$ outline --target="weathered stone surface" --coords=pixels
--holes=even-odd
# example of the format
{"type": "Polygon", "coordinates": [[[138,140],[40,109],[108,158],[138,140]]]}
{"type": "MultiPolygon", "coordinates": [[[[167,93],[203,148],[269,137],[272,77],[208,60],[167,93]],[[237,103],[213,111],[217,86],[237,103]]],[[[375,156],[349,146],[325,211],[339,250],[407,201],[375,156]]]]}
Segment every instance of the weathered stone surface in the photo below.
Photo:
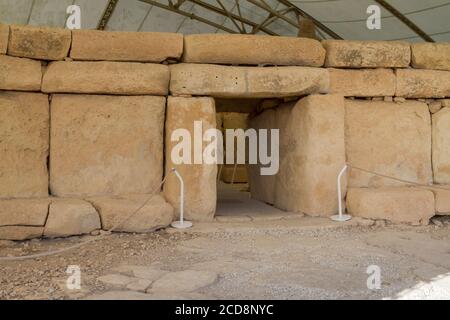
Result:
{"type": "Polygon", "coordinates": [[[154,282],[147,292],[149,293],[166,292],[191,292],[210,285],[214,283],[217,279],[217,274],[209,271],[183,270],[185,271],[172,272],[165,275],[159,279],[154,282]]]}
{"type": "Polygon", "coordinates": [[[43,232],[44,228],[43,227],[25,226],[0,226],[0,239],[5,240],[10,240],[21,241],[36,238],[42,237],[43,232]]]}
{"type": "Polygon", "coordinates": [[[256,67],[240,67],[197,64],[179,64],[170,66],[171,74],[170,91],[176,95],[207,95],[216,97],[231,98],[264,98],[298,96],[316,93],[327,93],[329,88],[329,75],[327,69],[304,67],[268,67],[264,68],[256,67]]]}
{"type": "Polygon", "coordinates": [[[47,218],[50,199],[48,198],[44,198],[40,199],[4,199],[0,200],[0,226],[44,226],[47,218]]]}
{"type": "Polygon", "coordinates": [[[396,70],[397,78],[397,86],[396,95],[407,98],[441,98],[450,97],[450,71],[424,70],[406,69],[404,70],[396,70]]]}
{"type": "Polygon", "coordinates": [[[122,273],[126,275],[133,276],[137,278],[148,280],[152,282],[161,277],[165,274],[169,272],[168,271],[157,269],[151,266],[128,265],[121,265],[113,270],[122,273]]]}
{"type": "Polygon", "coordinates": [[[0,198],[46,197],[48,193],[48,180],[47,161],[49,145],[49,105],[47,95],[32,93],[0,92],[0,198]]]}
{"type": "Polygon", "coordinates": [[[3,55],[0,55],[0,90],[30,91],[39,91],[41,87],[42,73],[41,63],[39,61],[35,61],[28,59],[11,57],[3,55]]]}
{"type": "Polygon", "coordinates": [[[236,99],[223,99],[217,98],[216,100],[215,98],[216,110],[217,113],[233,112],[244,113],[250,113],[256,110],[259,105],[264,99],[250,99],[246,98],[236,99]]]}
{"type": "Polygon", "coordinates": [[[146,293],[144,292],[149,288],[152,283],[152,281],[144,279],[137,279],[129,284],[125,287],[129,290],[146,293]]]}
{"type": "Polygon", "coordinates": [[[450,108],[450,99],[444,99],[440,100],[441,103],[443,108],[450,108]]]}
{"type": "MultiPolygon", "coordinates": [[[[179,142],[179,140],[171,141],[172,133],[177,129],[186,129],[191,135],[193,143],[198,138],[194,137],[194,121],[201,121],[203,132],[216,126],[214,99],[210,98],[191,98],[169,97],[168,101],[166,117],[166,173],[169,175],[164,186],[164,194],[169,203],[173,205],[178,215],[179,213],[180,189],[178,178],[173,174],[169,174],[172,168],[176,168],[183,178],[185,186],[185,215],[186,219],[198,221],[213,219],[216,207],[216,202],[217,192],[216,188],[217,164],[195,164],[194,152],[190,152],[190,164],[175,164],[172,158],[172,150],[179,142]]],[[[207,144],[203,142],[202,153],[207,144]]]]}
{"type": "Polygon", "coordinates": [[[433,102],[429,102],[428,104],[430,113],[434,114],[435,113],[436,113],[442,109],[442,103],[439,101],[435,101],[433,102]]]}
{"type": "Polygon", "coordinates": [[[26,26],[18,26],[12,25],[10,28],[10,33],[8,49],[8,55],[29,58],[47,60],[61,60],[68,56],[71,43],[71,31],[67,29],[57,28],[38,27],[26,26]]]}
{"type": "Polygon", "coordinates": [[[74,30],[72,33],[72,44],[70,57],[76,60],[89,60],[93,61],[97,60],[114,61],[129,61],[152,62],[159,63],[171,58],[174,59],[179,59],[183,52],[183,35],[174,33],[150,32],[129,32],[111,31],[107,32],[95,30],[74,30]]]}
{"type": "Polygon", "coordinates": [[[329,68],[330,78],[330,93],[341,94],[345,96],[361,97],[394,96],[396,88],[396,78],[393,70],[389,69],[374,69],[352,70],[337,69],[329,68]]]}
{"type": "Polygon", "coordinates": [[[276,65],[285,65],[312,66],[319,67],[323,65],[325,58],[325,51],[320,42],[316,40],[304,38],[286,37],[281,37],[258,35],[208,34],[185,35],[185,45],[183,58],[183,62],[194,63],[233,64],[257,65],[261,64],[276,65]]]}
{"type": "Polygon", "coordinates": [[[430,188],[431,191],[433,191],[435,198],[436,213],[442,215],[450,215],[450,185],[439,185],[438,188],[430,188]]]}
{"type": "Polygon", "coordinates": [[[277,116],[276,125],[280,130],[280,169],[276,178],[275,206],[283,210],[304,213],[314,216],[328,216],[337,212],[337,204],[336,177],[345,164],[344,120],[345,112],[343,96],[335,95],[313,95],[302,99],[293,106],[287,105],[277,108],[277,116]]]}
{"type": "Polygon", "coordinates": [[[130,97],[120,96],[70,95],[54,95],[51,106],[51,141],[50,164],[50,186],[53,194],[61,197],[66,196],[93,196],[135,193],[149,193],[154,192],[161,182],[163,170],[163,136],[165,105],[165,97],[139,96],[130,97]]]}
{"type": "Polygon", "coordinates": [[[90,198],[89,200],[97,209],[101,217],[102,227],[105,230],[109,230],[114,227],[117,226],[113,231],[142,233],[151,232],[167,226],[173,221],[174,213],[172,206],[167,203],[161,195],[157,194],[147,194],[145,195],[134,195],[112,198],[100,197],[102,198],[90,198]]]}
{"type": "MultiPolygon", "coordinates": [[[[347,161],[353,166],[396,178],[423,184],[428,184],[432,182],[431,159],[431,134],[430,115],[427,104],[418,102],[406,102],[400,104],[385,102],[346,100],[346,145],[347,161]]],[[[353,187],[377,187],[406,185],[400,182],[363,172],[356,169],[351,169],[349,185],[353,187]]]]}
{"type": "Polygon", "coordinates": [[[8,43],[9,37],[9,25],[0,24],[0,54],[6,54],[7,52],[8,43]]]}
{"type": "Polygon", "coordinates": [[[245,165],[238,165],[234,171],[234,165],[226,165],[222,168],[221,173],[221,180],[227,183],[247,183],[248,181],[247,166],[245,165]]]}
{"type": "Polygon", "coordinates": [[[44,236],[49,238],[62,237],[66,237],[76,235],[87,234],[94,230],[102,229],[101,228],[100,218],[95,208],[90,203],[83,200],[73,199],[54,199],[50,205],[48,218],[44,230],[44,236]]]}
{"type": "Polygon", "coordinates": [[[441,70],[445,70],[450,71],[450,43],[411,43],[412,57],[412,67],[422,69],[441,70]]]}
{"type": "Polygon", "coordinates": [[[246,129],[248,126],[248,114],[246,113],[230,112],[224,112],[222,113],[223,119],[223,128],[226,129],[246,129]]]}
{"type": "Polygon", "coordinates": [[[134,282],[138,279],[118,274],[109,274],[99,277],[97,280],[111,287],[122,288],[133,282],[134,282]]]}
{"type": "Polygon", "coordinates": [[[432,155],[434,179],[434,182],[438,184],[450,184],[450,113],[450,108],[444,108],[432,115],[432,155]]]}
{"type": "Polygon", "coordinates": [[[411,58],[411,52],[409,43],[405,42],[381,41],[353,41],[331,40],[326,40],[322,42],[327,52],[325,63],[325,67],[350,68],[405,68],[409,66],[411,58]]]}
{"type": "Polygon", "coordinates": [[[386,188],[350,188],[347,193],[347,209],[350,214],[355,216],[364,218],[389,220],[395,223],[408,223],[416,225],[418,224],[427,225],[430,219],[435,213],[435,202],[433,193],[427,190],[403,187],[388,187],[386,188]]]}
{"type": "Polygon", "coordinates": [[[86,93],[130,95],[167,95],[170,75],[168,66],[156,64],[137,63],[127,62],[66,62],[60,61],[50,63],[44,75],[42,85],[42,91],[49,93],[86,93]]]}

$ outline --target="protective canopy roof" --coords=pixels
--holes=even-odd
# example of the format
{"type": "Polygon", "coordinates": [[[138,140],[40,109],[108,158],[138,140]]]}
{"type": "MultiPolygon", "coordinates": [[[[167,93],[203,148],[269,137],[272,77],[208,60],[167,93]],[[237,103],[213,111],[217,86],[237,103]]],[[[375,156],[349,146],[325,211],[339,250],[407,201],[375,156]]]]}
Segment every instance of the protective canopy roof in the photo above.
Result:
{"type": "Polygon", "coordinates": [[[203,33],[232,33],[265,34],[289,36],[299,36],[299,21],[308,18],[315,23],[318,37],[357,40],[396,40],[450,42],[450,0],[274,0],[0,0],[0,22],[8,24],[25,24],[64,27],[67,16],[67,7],[73,4],[80,5],[82,29],[98,29],[128,31],[147,31],[178,32],[186,34],[203,33]],[[381,10],[381,30],[369,30],[366,24],[368,16],[367,10],[370,5],[377,5],[381,10]]]}

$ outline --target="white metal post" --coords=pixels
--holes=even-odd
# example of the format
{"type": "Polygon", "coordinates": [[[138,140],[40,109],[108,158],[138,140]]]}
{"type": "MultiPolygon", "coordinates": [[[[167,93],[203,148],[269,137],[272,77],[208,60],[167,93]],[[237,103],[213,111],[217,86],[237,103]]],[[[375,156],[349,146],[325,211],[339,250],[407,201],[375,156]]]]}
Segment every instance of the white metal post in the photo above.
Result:
{"type": "Polygon", "coordinates": [[[172,223],[171,226],[175,228],[182,229],[188,228],[192,227],[192,222],[186,221],[184,219],[184,182],[181,175],[179,173],[174,167],[172,170],[174,172],[178,179],[180,183],[180,220],[172,223]]]}
{"type": "Polygon", "coordinates": [[[343,213],[342,197],[341,186],[341,181],[343,174],[347,171],[348,167],[349,166],[345,165],[340,172],[337,178],[337,185],[338,201],[339,213],[338,215],[334,215],[330,218],[334,221],[342,222],[350,220],[352,218],[350,215],[344,214],[343,213]]]}

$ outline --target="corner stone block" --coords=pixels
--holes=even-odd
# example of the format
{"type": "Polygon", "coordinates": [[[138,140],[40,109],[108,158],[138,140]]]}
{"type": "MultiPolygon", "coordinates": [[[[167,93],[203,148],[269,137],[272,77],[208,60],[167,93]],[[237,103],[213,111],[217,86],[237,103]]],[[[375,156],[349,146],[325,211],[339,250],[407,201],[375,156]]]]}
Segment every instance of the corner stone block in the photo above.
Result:
{"type": "Polygon", "coordinates": [[[443,98],[450,97],[450,71],[427,70],[411,69],[406,69],[404,70],[400,69],[396,70],[397,78],[397,85],[396,96],[407,98],[443,98]]]}
{"type": "Polygon", "coordinates": [[[450,43],[415,43],[411,45],[412,53],[412,67],[420,69],[443,70],[450,71],[450,43]]]}

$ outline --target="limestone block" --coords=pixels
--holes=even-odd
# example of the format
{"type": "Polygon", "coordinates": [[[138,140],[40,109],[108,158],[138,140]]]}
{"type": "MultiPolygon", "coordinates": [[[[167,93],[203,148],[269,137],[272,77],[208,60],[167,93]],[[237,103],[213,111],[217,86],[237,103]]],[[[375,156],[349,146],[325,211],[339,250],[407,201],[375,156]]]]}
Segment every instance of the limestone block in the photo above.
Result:
{"type": "Polygon", "coordinates": [[[411,52],[409,43],[405,42],[383,41],[359,41],[325,40],[321,42],[325,48],[327,53],[325,63],[325,67],[348,68],[405,68],[409,66],[411,58],[411,52]]]}
{"type": "MultiPolygon", "coordinates": [[[[346,143],[347,161],[353,166],[396,178],[423,184],[428,184],[432,182],[431,159],[431,132],[430,115],[427,104],[419,102],[406,102],[400,104],[389,102],[346,100],[346,143]]],[[[353,187],[368,187],[401,186],[406,184],[354,169],[351,169],[349,185],[353,187]]]]}
{"type": "Polygon", "coordinates": [[[167,95],[170,76],[168,67],[164,65],[139,63],[123,62],[64,62],[63,61],[50,63],[43,77],[42,91],[49,93],[79,93],[102,94],[135,95],[167,95]]]}
{"type": "Polygon", "coordinates": [[[330,93],[340,94],[345,96],[356,97],[361,97],[394,96],[396,88],[396,77],[393,70],[389,69],[371,69],[353,70],[337,69],[329,68],[330,78],[330,93]]]}
{"type": "Polygon", "coordinates": [[[48,178],[47,161],[49,146],[49,105],[47,96],[39,93],[0,92],[0,198],[46,197],[48,193],[48,178]]]}
{"type": "Polygon", "coordinates": [[[171,72],[170,90],[172,94],[179,95],[207,95],[221,98],[263,98],[280,97],[299,96],[316,93],[327,93],[329,88],[329,75],[327,69],[304,67],[268,67],[264,68],[256,67],[240,67],[197,64],[178,64],[170,66],[171,72]]]}
{"type": "Polygon", "coordinates": [[[157,194],[133,195],[111,198],[103,197],[88,199],[97,209],[100,215],[102,223],[102,228],[107,231],[116,226],[114,231],[125,232],[131,232],[142,233],[151,232],[167,226],[173,221],[174,215],[173,207],[167,203],[161,195],[157,194]]]}
{"type": "MultiPolygon", "coordinates": [[[[203,134],[207,130],[216,126],[214,99],[210,98],[191,98],[169,97],[168,101],[166,117],[166,173],[170,173],[172,168],[176,168],[184,179],[185,189],[185,215],[186,219],[197,221],[212,220],[215,214],[217,193],[216,186],[217,168],[217,164],[194,164],[194,154],[193,150],[195,141],[194,132],[194,121],[200,121],[203,129],[203,134]],[[179,141],[171,141],[172,133],[178,129],[186,129],[190,133],[192,141],[192,145],[190,157],[190,164],[175,164],[171,155],[173,147],[179,143],[179,141]]],[[[179,214],[179,200],[180,190],[179,182],[174,174],[170,174],[168,177],[164,186],[164,195],[170,204],[174,207],[177,214],[179,214]]],[[[202,142],[202,151],[208,143],[202,142]]]]}
{"type": "Polygon", "coordinates": [[[48,209],[50,202],[50,198],[43,198],[41,199],[4,199],[0,200],[0,226],[44,226],[48,215],[48,209]]]}
{"type": "Polygon", "coordinates": [[[95,208],[87,201],[76,199],[54,199],[50,205],[48,218],[44,230],[44,236],[49,238],[66,237],[76,235],[87,234],[95,230],[101,229],[100,218],[95,208]]]}
{"type": "Polygon", "coordinates": [[[248,181],[247,166],[245,165],[239,165],[237,166],[233,178],[234,165],[227,165],[222,168],[221,175],[221,180],[226,183],[247,183],[248,181]]]}
{"type": "Polygon", "coordinates": [[[51,107],[51,141],[50,164],[50,186],[53,194],[61,197],[66,196],[93,196],[135,193],[149,193],[155,191],[161,182],[163,170],[163,135],[165,104],[165,97],[136,96],[57,95],[53,95],[51,107]]]}
{"type": "Polygon", "coordinates": [[[11,57],[3,55],[0,55],[0,90],[29,91],[41,91],[42,71],[41,64],[39,61],[35,61],[28,59],[11,57]]]}
{"type": "Polygon", "coordinates": [[[93,61],[97,60],[114,61],[132,61],[160,63],[168,59],[179,59],[183,52],[183,35],[174,33],[150,32],[132,32],[85,30],[74,30],[72,33],[72,45],[70,55],[74,60],[88,60],[93,61]]]}
{"type": "Polygon", "coordinates": [[[396,223],[407,223],[416,225],[420,224],[425,225],[429,224],[429,220],[435,213],[434,193],[428,190],[404,187],[387,187],[385,188],[349,188],[347,195],[347,210],[353,216],[371,219],[381,219],[390,221],[396,223]]]}
{"type": "Polygon", "coordinates": [[[25,226],[0,226],[0,240],[7,240],[22,241],[42,237],[43,232],[44,228],[43,227],[25,226]]]}
{"type": "Polygon", "coordinates": [[[444,108],[432,115],[432,155],[434,179],[434,182],[438,184],[450,184],[450,113],[450,108],[444,108]]]}
{"type": "Polygon", "coordinates": [[[61,60],[68,56],[68,54],[71,44],[71,31],[67,29],[29,26],[18,26],[12,25],[10,28],[10,33],[8,49],[8,55],[29,58],[45,60],[61,60]]]}
{"type": "Polygon", "coordinates": [[[280,169],[276,178],[275,206],[283,210],[304,213],[314,216],[328,216],[337,212],[337,204],[336,177],[345,164],[344,120],[345,112],[343,96],[335,95],[313,95],[302,99],[296,104],[277,108],[277,125],[280,129],[280,169]]]}
{"type": "Polygon", "coordinates": [[[450,71],[425,70],[405,69],[405,70],[396,70],[397,78],[397,86],[396,95],[407,98],[443,98],[450,97],[450,71]]]}
{"type": "Polygon", "coordinates": [[[433,191],[435,198],[436,213],[440,215],[450,215],[450,185],[439,185],[438,188],[430,188],[431,191],[433,191]]]}
{"type": "Polygon", "coordinates": [[[210,34],[185,35],[185,46],[183,58],[183,62],[194,63],[231,64],[258,65],[262,64],[275,65],[286,65],[309,66],[321,67],[325,59],[325,51],[320,42],[316,40],[304,38],[270,36],[260,35],[210,34]]]}
{"type": "Polygon", "coordinates": [[[420,69],[443,70],[450,71],[450,43],[411,43],[412,57],[412,67],[420,69]]]}
{"type": "Polygon", "coordinates": [[[248,126],[248,115],[247,113],[229,112],[224,112],[222,113],[223,121],[223,128],[226,129],[246,129],[248,126]]]}
{"type": "Polygon", "coordinates": [[[8,43],[9,37],[9,25],[0,24],[0,54],[6,54],[7,52],[8,43]]]}

